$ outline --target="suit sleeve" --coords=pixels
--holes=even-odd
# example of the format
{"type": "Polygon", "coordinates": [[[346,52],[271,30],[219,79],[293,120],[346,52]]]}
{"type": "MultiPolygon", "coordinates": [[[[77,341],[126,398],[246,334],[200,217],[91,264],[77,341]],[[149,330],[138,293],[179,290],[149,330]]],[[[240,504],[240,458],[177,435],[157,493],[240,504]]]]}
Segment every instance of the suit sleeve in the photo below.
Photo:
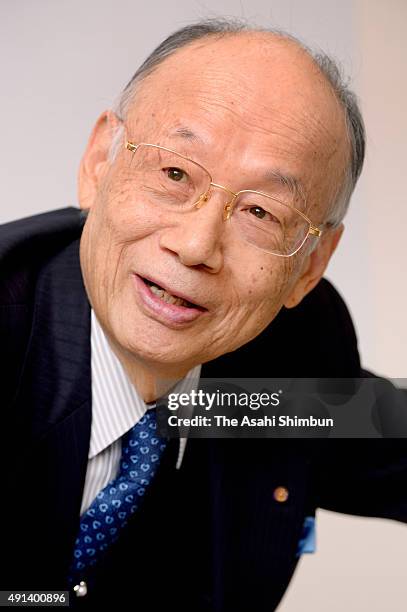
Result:
{"type": "MultiPolygon", "coordinates": [[[[379,438],[315,440],[319,444],[314,457],[315,465],[315,490],[317,506],[330,510],[356,515],[386,518],[407,522],[407,390],[397,388],[388,380],[375,376],[375,384],[377,389],[374,419],[376,428],[383,437],[379,438]]],[[[362,377],[374,377],[373,373],[362,370],[362,377]]]]}

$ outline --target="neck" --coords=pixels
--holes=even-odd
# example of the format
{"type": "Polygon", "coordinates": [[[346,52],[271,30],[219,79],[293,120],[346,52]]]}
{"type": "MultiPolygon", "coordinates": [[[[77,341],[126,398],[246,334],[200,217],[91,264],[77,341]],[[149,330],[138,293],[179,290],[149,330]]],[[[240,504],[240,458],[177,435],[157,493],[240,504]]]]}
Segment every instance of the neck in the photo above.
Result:
{"type": "Polygon", "coordinates": [[[142,361],[134,357],[134,355],[123,351],[113,342],[108,338],[109,345],[119,359],[129,378],[139,394],[146,403],[151,403],[166,393],[180,380],[186,375],[190,368],[179,366],[165,366],[153,364],[146,364],[142,361]]]}

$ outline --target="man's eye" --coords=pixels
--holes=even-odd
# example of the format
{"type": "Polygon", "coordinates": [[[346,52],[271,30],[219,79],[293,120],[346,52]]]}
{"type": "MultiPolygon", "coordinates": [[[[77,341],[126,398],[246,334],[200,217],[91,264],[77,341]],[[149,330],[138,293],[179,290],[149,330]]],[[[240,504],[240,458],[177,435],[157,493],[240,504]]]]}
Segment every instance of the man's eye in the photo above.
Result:
{"type": "Polygon", "coordinates": [[[169,178],[173,181],[179,182],[184,181],[187,179],[187,174],[183,170],[179,168],[171,167],[172,168],[168,168],[164,169],[168,177],[169,178]]]}
{"type": "Polygon", "coordinates": [[[261,207],[257,206],[253,206],[248,209],[250,213],[254,215],[257,218],[261,220],[270,220],[270,221],[279,223],[278,219],[273,215],[265,210],[261,207]]]}
{"type": "Polygon", "coordinates": [[[267,213],[261,207],[255,206],[257,207],[251,207],[250,209],[250,213],[260,219],[263,219],[267,213]]]}

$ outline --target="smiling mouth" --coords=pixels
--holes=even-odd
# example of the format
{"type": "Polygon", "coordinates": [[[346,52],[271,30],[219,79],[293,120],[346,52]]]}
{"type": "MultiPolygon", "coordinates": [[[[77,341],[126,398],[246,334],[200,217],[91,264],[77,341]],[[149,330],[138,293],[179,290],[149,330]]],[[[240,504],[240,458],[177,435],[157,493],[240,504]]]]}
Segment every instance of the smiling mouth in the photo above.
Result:
{"type": "Polygon", "coordinates": [[[173,305],[202,310],[207,310],[202,307],[189,301],[172,294],[168,292],[156,283],[149,280],[141,276],[140,275],[141,280],[148,286],[151,292],[165,302],[173,305]]]}

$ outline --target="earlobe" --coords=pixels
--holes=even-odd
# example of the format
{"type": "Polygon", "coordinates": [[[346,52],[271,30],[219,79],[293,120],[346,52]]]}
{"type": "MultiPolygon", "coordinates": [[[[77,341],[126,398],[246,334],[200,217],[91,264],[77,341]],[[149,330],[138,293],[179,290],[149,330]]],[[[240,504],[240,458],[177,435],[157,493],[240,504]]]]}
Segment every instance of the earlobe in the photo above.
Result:
{"type": "Polygon", "coordinates": [[[99,184],[108,163],[109,163],[108,156],[114,128],[120,124],[120,121],[114,113],[110,110],[106,110],[101,114],[96,123],[89,138],[86,150],[81,160],[78,175],[78,201],[82,209],[91,208],[94,202],[99,184]]]}
{"type": "Polygon", "coordinates": [[[326,232],[322,237],[318,245],[312,253],[306,257],[303,263],[301,272],[289,294],[284,302],[285,308],[292,308],[298,305],[302,300],[317,284],[321,278],[325,270],[332,255],[336,248],[344,230],[343,222],[338,228],[326,230],[326,232]]]}

